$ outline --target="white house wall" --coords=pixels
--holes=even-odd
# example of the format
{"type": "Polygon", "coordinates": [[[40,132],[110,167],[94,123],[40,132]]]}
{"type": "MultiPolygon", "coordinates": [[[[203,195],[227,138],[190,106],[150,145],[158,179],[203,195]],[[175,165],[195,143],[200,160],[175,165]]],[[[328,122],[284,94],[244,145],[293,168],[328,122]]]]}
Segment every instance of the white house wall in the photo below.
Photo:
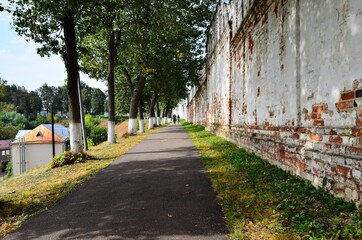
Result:
{"type": "MultiPolygon", "coordinates": [[[[41,165],[49,164],[51,159],[53,155],[52,148],[52,144],[25,144],[25,171],[29,170],[41,165]]],[[[13,144],[11,149],[12,159],[12,167],[13,175],[17,175],[21,173],[20,169],[20,155],[19,144],[13,144]]],[[[65,151],[64,143],[55,143],[55,155],[59,155],[65,151]]]]}

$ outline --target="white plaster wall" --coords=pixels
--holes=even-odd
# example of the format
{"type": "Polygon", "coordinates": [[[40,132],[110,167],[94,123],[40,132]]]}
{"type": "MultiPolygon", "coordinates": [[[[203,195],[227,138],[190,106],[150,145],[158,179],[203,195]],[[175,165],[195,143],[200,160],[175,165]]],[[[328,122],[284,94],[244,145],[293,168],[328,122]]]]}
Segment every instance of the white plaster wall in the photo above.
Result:
{"type": "MultiPolygon", "coordinates": [[[[356,79],[362,78],[362,50],[361,46],[362,36],[362,1],[356,0],[341,0],[337,1],[300,1],[301,37],[301,103],[310,113],[313,104],[324,103],[328,105],[329,112],[323,115],[325,122],[325,126],[346,127],[354,125],[355,123],[356,112],[346,113],[338,113],[335,105],[339,100],[341,91],[352,89],[352,82],[356,79]]],[[[307,119],[303,124],[307,126],[312,126],[312,121],[307,119]]]]}
{"type": "MultiPolygon", "coordinates": [[[[25,171],[30,170],[40,165],[49,164],[52,157],[53,157],[52,148],[52,144],[25,144],[25,171]]],[[[11,149],[12,159],[13,175],[17,175],[20,174],[20,159],[19,144],[13,144],[11,149]]],[[[55,143],[55,155],[59,155],[65,151],[65,147],[63,143],[55,143]]]]}

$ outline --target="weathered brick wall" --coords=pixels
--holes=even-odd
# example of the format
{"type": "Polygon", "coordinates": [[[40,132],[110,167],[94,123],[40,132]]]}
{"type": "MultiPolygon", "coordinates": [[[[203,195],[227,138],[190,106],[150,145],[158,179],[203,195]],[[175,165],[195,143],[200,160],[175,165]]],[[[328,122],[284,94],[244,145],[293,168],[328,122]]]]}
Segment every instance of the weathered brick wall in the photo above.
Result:
{"type": "Polygon", "coordinates": [[[337,195],[362,204],[362,34],[362,1],[356,0],[321,1],[307,0],[234,0],[227,4],[219,4],[209,31],[206,73],[201,85],[190,99],[188,114],[189,120],[204,125],[210,130],[234,142],[240,146],[252,150],[272,163],[312,182],[315,186],[320,187],[326,182],[325,187],[337,195]]]}

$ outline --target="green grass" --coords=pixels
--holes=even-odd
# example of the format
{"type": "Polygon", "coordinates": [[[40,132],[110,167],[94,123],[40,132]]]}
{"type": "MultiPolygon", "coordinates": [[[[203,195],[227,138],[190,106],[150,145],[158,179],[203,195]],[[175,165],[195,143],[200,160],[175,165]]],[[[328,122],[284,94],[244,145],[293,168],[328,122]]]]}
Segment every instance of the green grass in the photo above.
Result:
{"type": "Polygon", "coordinates": [[[329,193],[321,189],[315,189],[311,184],[276,167],[271,165],[254,154],[241,149],[229,142],[204,130],[202,126],[193,125],[188,123],[183,123],[193,142],[199,151],[208,170],[219,203],[222,207],[227,221],[230,238],[235,239],[344,239],[362,239],[362,223],[361,210],[356,209],[355,205],[334,197],[329,193]]]}
{"type": "Polygon", "coordinates": [[[21,226],[29,218],[45,210],[68,194],[77,186],[91,177],[100,170],[108,166],[113,160],[129,150],[129,149],[158,129],[146,130],[146,133],[120,139],[116,144],[109,144],[105,142],[97,146],[91,148],[86,152],[98,160],[88,160],[87,162],[50,169],[48,165],[42,166],[28,171],[20,175],[8,178],[0,182],[0,238],[21,226]]]}

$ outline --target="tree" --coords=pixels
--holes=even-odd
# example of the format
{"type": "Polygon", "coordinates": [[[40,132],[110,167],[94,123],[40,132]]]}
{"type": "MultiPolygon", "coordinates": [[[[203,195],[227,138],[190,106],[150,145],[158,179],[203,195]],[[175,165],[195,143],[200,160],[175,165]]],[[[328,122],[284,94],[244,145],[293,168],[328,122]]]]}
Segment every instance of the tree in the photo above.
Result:
{"type": "MultiPolygon", "coordinates": [[[[162,1],[150,0],[132,2],[128,6],[126,20],[128,22],[127,29],[123,31],[121,42],[122,48],[121,61],[125,77],[128,81],[131,94],[129,129],[128,134],[135,134],[134,123],[136,116],[138,101],[144,89],[161,94],[159,90],[160,86],[165,86],[173,90],[173,85],[182,86],[181,89],[185,89],[187,84],[197,83],[198,77],[198,72],[202,66],[205,41],[205,33],[213,10],[212,6],[214,1],[208,0],[203,1],[181,0],[166,0],[162,1]],[[145,88],[145,84],[152,85],[145,88]],[[176,72],[177,77],[173,76],[176,72]],[[198,47],[200,42],[202,46],[198,47]]],[[[177,100],[180,96],[177,92],[174,96],[177,100]]]]}
{"type": "Polygon", "coordinates": [[[97,88],[93,88],[92,91],[91,102],[91,106],[93,114],[100,115],[104,113],[104,103],[106,99],[106,95],[99,89],[97,88]]]}
{"type": "Polygon", "coordinates": [[[44,109],[47,113],[48,114],[51,112],[53,103],[54,101],[54,97],[56,94],[56,89],[54,86],[50,86],[45,83],[37,90],[37,91],[42,101],[43,111],[44,109]]]}
{"type": "Polygon", "coordinates": [[[124,76],[119,74],[117,79],[115,82],[115,109],[118,115],[119,114],[125,114],[129,112],[130,106],[130,102],[131,98],[129,89],[128,88],[128,84],[124,77],[122,77],[124,76]]]}
{"type": "Polygon", "coordinates": [[[115,143],[115,70],[117,62],[116,60],[120,45],[120,28],[122,24],[122,8],[125,1],[117,0],[104,0],[99,2],[96,9],[98,13],[91,18],[85,19],[83,26],[90,29],[98,29],[91,35],[87,35],[82,43],[85,51],[82,52],[84,61],[82,61],[82,69],[93,77],[102,80],[107,79],[108,91],[108,143],[115,143]]]}
{"type": "Polygon", "coordinates": [[[37,53],[43,56],[53,54],[60,54],[63,59],[67,73],[67,90],[69,109],[70,140],[71,150],[74,153],[82,150],[82,144],[80,111],[80,107],[78,97],[78,85],[79,74],[76,27],[76,21],[82,17],[82,14],[91,14],[87,11],[86,4],[91,4],[91,1],[66,0],[60,1],[55,0],[43,1],[13,0],[8,0],[13,8],[13,16],[14,26],[19,35],[25,36],[27,39],[42,44],[37,53]]]}
{"type": "Polygon", "coordinates": [[[37,114],[41,111],[42,107],[42,101],[40,97],[36,91],[32,91],[28,94],[27,101],[29,104],[29,109],[28,113],[31,118],[36,118],[37,114]]]}
{"type": "Polygon", "coordinates": [[[92,103],[91,105],[92,95],[93,89],[87,85],[83,82],[81,82],[81,86],[82,102],[85,113],[92,113],[92,103]]]}

